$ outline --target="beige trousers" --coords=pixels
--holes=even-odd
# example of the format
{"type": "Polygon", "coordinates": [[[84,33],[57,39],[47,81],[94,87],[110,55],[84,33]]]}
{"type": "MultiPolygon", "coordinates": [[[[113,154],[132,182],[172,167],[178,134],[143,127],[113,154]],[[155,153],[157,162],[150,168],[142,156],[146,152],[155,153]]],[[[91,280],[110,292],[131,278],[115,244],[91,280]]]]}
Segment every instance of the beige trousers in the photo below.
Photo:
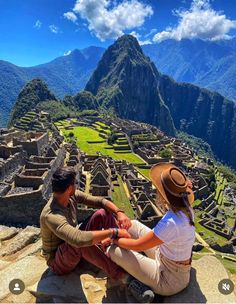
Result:
{"type": "MultiPolygon", "coordinates": [[[[178,264],[173,261],[168,259],[161,254],[159,250],[159,246],[153,248],[145,251],[145,255],[134,251],[123,249],[113,244],[108,251],[110,258],[134,277],[146,285],[152,288],[155,293],[165,296],[176,294],[182,290],[188,285],[190,278],[190,273],[191,265],[178,264]]],[[[131,227],[128,232],[131,234],[132,238],[137,239],[151,231],[151,229],[134,219],[131,227]]]]}

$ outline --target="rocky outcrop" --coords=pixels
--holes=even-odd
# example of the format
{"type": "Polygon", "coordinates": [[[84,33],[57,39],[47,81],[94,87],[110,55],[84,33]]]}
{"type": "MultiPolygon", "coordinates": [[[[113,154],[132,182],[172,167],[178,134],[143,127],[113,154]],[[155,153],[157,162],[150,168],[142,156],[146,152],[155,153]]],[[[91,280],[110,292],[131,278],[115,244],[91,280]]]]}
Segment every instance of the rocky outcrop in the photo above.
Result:
{"type": "MultiPolygon", "coordinates": [[[[19,231],[18,235],[22,237],[17,237],[17,235],[11,239],[2,242],[2,249],[4,249],[11,243],[14,248],[18,248],[18,251],[13,254],[0,257],[0,275],[1,279],[0,290],[0,302],[9,303],[64,303],[68,302],[73,303],[135,303],[135,299],[129,294],[125,285],[121,285],[120,282],[111,280],[100,270],[86,262],[79,263],[78,267],[70,274],[63,276],[56,276],[47,266],[45,261],[40,255],[41,239],[35,242],[30,236],[30,233],[34,233],[38,237],[38,229],[30,226],[25,229],[19,231]],[[25,285],[25,289],[23,293],[19,295],[14,295],[9,292],[9,282],[16,278],[22,280],[25,285]],[[18,244],[23,241],[24,246],[18,244]]],[[[164,297],[157,296],[156,302],[175,303],[236,303],[235,294],[223,295],[218,291],[218,284],[221,280],[229,277],[227,271],[218,259],[212,256],[205,255],[198,260],[193,260],[190,284],[185,290],[171,297],[164,297]]],[[[9,228],[0,226],[0,232],[9,228]]]]}
{"type": "Polygon", "coordinates": [[[2,248],[0,250],[0,257],[9,256],[14,254],[24,248],[28,245],[34,242],[39,237],[40,233],[40,229],[35,227],[27,226],[26,228],[22,230],[14,237],[2,248]]]}
{"type": "Polygon", "coordinates": [[[5,241],[12,238],[13,237],[17,234],[19,230],[18,229],[14,227],[0,226],[0,242],[3,241],[5,241]]]}

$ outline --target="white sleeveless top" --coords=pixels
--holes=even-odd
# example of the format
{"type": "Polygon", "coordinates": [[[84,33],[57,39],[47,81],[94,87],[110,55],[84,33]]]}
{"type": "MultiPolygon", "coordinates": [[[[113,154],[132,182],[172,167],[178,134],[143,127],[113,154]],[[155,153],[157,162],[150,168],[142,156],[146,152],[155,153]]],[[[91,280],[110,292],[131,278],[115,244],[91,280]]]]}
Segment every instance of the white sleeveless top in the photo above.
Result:
{"type": "MultiPolygon", "coordinates": [[[[189,220],[187,216],[181,211],[179,211],[175,214],[173,211],[169,210],[158,223],[154,228],[153,231],[158,238],[164,242],[164,243],[159,246],[161,253],[166,257],[172,260],[177,261],[183,261],[189,259],[191,256],[192,247],[195,240],[195,227],[189,224],[189,220]]],[[[191,211],[194,217],[194,214],[192,210],[191,211]]]]}

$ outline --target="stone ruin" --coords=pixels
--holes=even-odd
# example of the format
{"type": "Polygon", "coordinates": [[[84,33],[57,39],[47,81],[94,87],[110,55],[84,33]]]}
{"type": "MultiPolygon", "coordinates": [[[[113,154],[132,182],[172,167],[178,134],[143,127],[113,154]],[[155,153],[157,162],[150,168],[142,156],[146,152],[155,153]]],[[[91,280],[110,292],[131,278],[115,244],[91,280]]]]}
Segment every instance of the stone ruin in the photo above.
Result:
{"type": "Polygon", "coordinates": [[[28,132],[9,130],[9,134],[5,131],[0,139],[0,154],[1,158],[0,169],[0,222],[15,225],[26,225],[28,224],[35,225],[39,224],[39,217],[42,209],[51,194],[51,178],[56,169],[64,164],[65,152],[62,144],[63,138],[58,134],[49,135],[48,133],[28,132]]]}

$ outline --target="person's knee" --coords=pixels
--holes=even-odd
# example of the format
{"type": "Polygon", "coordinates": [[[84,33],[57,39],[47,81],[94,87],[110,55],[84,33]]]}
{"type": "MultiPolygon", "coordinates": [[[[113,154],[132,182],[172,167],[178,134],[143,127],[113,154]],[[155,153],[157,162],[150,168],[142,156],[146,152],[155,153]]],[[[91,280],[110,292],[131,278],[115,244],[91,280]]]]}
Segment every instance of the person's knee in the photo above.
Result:
{"type": "Polygon", "coordinates": [[[119,247],[116,245],[112,245],[107,249],[107,253],[108,257],[110,257],[112,261],[117,262],[117,261],[120,257],[121,255],[121,251],[120,247],[119,247]]]}
{"type": "Polygon", "coordinates": [[[107,216],[108,215],[106,210],[104,209],[98,209],[100,210],[96,210],[93,214],[91,218],[91,220],[92,222],[97,224],[99,223],[101,224],[107,216]]]}
{"type": "Polygon", "coordinates": [[[101,208],[101,209],[95,211],[93,215],[93,217],[99,217],[97,218],[106,217],[108,214],[108,212],[104,209],[101,208]]]}

